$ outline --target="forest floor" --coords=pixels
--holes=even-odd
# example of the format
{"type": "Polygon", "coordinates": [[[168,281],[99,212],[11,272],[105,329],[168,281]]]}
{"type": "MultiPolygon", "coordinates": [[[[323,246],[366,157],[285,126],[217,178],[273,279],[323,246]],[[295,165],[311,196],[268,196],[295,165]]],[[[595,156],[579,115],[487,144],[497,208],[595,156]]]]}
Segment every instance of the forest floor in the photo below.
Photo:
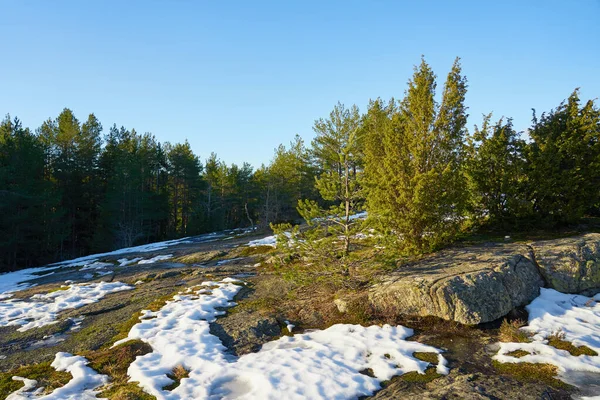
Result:
{"type": "MultiPolygon", "coordinates": [[[[580,374],[574,387],[557,378],[557,368],[549,364],[502,364],[494,360],[507,327],[498,322],[470,327],[436,319],[407,319],[371,314],[364,304],[367,286],[341,290],[325,284],[302,285],[284,278],[271,264],[274,249],[268,240],[251,247],[247,243],[265,236],[251,232],[231,231],[92,256],[55,265],[0,275],[0,400],[38,398],[184,399],[201,398],[344,398],[567,399],[600,394],[599,374],[580,374]]],[[[525,310],[508,318],[528,320],[525,310]]]]}

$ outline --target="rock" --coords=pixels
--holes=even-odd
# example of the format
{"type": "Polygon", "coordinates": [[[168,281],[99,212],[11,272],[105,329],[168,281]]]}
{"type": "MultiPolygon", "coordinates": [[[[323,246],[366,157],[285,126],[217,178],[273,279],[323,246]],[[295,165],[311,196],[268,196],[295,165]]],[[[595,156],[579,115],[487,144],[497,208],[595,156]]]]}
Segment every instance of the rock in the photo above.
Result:
{"type": "Polygon", "coordinates": [[[263,344],[267,342],[275,339],[282,334],[279,322],[273,316],[264,316],[257,312],[244,311],[240,311],[219,319],[215,322],[211,324],[211,333],[219,337],[225,346],[236,355],[240,356],[247,353],[258,351],[263,344]]]}
{"type": "Polygon", "coordinates": [[[177,276],[181,274],[181,271],[173,270],[164,272],[158,274],[156,278],[159,279],[163,279],[172,277],[177,276]]]}
{"type": "Polygon", "coordinates": [[[600,292],[600,233],[591,233],[576,237],[535,242],[531,246],[535,254],[536,260],[542,274],[546,280],[548,286],[564,293],[580,293],[588,295],[594,295],[600,292]]]}
{"type": "Polygon", "coordinates": [[[436,379],[428,383],[419,385],[410,384],[397,377],[393,378],[390,384],[376,394],[372,399],[383,400],[402,399],[413,400],[461,399],[466,400],[497,400],[501,399],[522,400],[554,399],[559,400],[572,398],[567,390],[554,389],[541,382],[522,382],[514,378],[502,376],[494,376],[478,374],[462,374],[454,368],[449,375],[436,379]]]}
{"type": "Polygon", "coordinates": [[[375,308],[388,313],[417,316],[435,316],[469,325],[492,321],[504,316],[516,307],[526,305],[538,296],[544,282],[534,262],[529,248],[523,245],[506,243],[502,244],[484,245],[465,248],[453,248],[445,250],[411,264],[402,266],[396,271],[386,275],[370,289],[369,300],[375,308]]]}
{"type": "Polygon", "coordinates": [[[348,306],[346,301],[340,298],[336,298],[333,302],[337,308],[340,313],[346,313],[347,311],[348,306]]]}

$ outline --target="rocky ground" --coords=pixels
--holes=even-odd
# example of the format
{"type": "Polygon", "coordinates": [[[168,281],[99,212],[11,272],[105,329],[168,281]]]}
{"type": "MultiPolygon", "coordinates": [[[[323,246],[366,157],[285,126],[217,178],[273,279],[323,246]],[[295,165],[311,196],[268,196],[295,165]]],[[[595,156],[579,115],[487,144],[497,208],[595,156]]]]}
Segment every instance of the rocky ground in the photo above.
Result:
{"type": "MultiPolygon", "coordinates": [[[[368,324],[382,322],[380,316],[359,315],[349,302],[329,292],[295,290],[294,284],[283,279],[270,268],[266,268],[272,248],[265,246],[249,248],[247,242],[262,236],[246,234],[222,236],[212,239],[205,236],[161,250],[137,254],[126,254],[127,259],[172,254],[170,259],[148,264],[137,264],[111,268],[111,273],[94,278],[89,281],[118,281],[134,285],[136,290],[113,293],[95,303],[62,312],[57,323],[21,332],[18,326],[0,327],[0,372],[7,372],[24,365],[32,365],[52,361],[57,351],[83,355],[104,351],[116,340],[126,336],[141,310],[155,307],[187,287],[206,281],[230,277],[240,278],[249,283],[236,297],[238,305],[211,324],[211,333],[219,337],[230,352],[238,356],[257,351],[265,343],[290,333],[287,324],[294,323],[294,334],[309,329],[324,328],[333,323],[340,322],[368,324]]],[[[392,378],[372,399],[568,399],[578,395],[579,390],[554,379],[542,381],[519,370],[501,368],[491,359],[498,349],[500,317],[531,300],[543,282],[528,255],[529,249],[520,245],[511,245],[496,253],[493,259],[481,252],[469,273],[483,270],[484,279],[498,285],[503,290],[487,293],[497,308],[482,307],[490,316],[491,323],[468,326],[435,318],[412,318],[400,316],[394,321],[415,329],[415,335],[409,339],[443,349],[451,371],[449,375],[411,373],[392,378]],[[508,282],[493,276],[501,273],[501,268],[512,268],[515,276],[508,282]],[[514,289],[515,282],[523,284],[524,293],[514,289]]],[[[435,284],[437,288],[464,286],[465,269],[449,274],[447,265],[421,264],[420,280],[428,293],[403,297],[409,306],[417,307],[415,298],[424,298],[433,315],[442,308],[440,300],[428,295],[435,284]],[[439,270],[444,271],[444,277],[439,276],[439,270]],[[456,276],[463,280],[457,285],[456,276]]],[[[59,288],[67,280],[84,281],[87,272],[74,267],[61,269],[34,281],[38,285],[16,293],[15,298],[25,298],[37,293],[46,293],[59,288]]],[[[361,296],[359,301],[365,301],[373,288],[361,288],[362,294],[347,292],[349,297],[361,296]]],[[[381,281],[396,282],[406,278],[406,273],[386,278],[381,281]]],[[[102,257],[103,262],[116,262],[123,255],[102,257]]],[[[463,310],[465,323],[480,323],[463,310]]],[[[141,398],[132,393],[117,398],[141,398]]],[[[510,318],[524,317],[513,311],[510,318]]],[[[543,257],[549,259],[553,256],[546,251],[543,257]]],[[[589,262],[590,273],[596,273],[589,262]]]]}

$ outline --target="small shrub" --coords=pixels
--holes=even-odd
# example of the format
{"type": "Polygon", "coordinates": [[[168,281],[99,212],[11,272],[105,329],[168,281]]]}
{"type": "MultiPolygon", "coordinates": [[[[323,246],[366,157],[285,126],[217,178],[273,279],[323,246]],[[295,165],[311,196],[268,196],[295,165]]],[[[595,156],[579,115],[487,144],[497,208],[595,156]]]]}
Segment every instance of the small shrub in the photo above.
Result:
{"type": "Polygon", "coordinates": [[[500,328],[499,333],[499,337],[500,341],[505,342],[511,342],[526,343],[531,342],[530,335],[529,333],[524,331],[520,328],[524,326],[525,322],[521,320],[515,320],[511,322],[504,320],[500,328]]]}

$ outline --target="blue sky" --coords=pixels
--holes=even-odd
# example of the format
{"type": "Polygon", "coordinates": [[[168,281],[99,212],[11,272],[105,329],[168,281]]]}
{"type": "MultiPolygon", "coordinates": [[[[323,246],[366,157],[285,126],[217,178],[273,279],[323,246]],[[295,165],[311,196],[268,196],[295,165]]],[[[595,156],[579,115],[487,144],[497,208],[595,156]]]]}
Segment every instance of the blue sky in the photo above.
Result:
{"type": "Polygon", "coordinates": [[[68,106],[83,121],[93,111],[107,129],[114,123],[143,132],[152,132],[161,141],[181,142],[188,139],[195,153],[204,159],[214,150],[227,163],[247,161],[256,166],[269,161],[277,144],[290,142],[297,133],[310,142],[314,120],[327,115],[338,100],[347,105],[356,104],[364,111],[370,98],[402,97],[413,67],[423,54],[438,76],[438,93],[455,57],[460,55],[469,86],[467,101],[470,115],[469,126],[480,122],[482,113],[513,117],[516,129],[527,129],[531,119],[531,108],[550,110],[579,86],[583,100],[600,97],[600,0],[554,1],[348,1],[62,1],[0,0],[0,35],[3,55],[0,64],[0,113],[16,116],[33,129],[68,106]]]}

